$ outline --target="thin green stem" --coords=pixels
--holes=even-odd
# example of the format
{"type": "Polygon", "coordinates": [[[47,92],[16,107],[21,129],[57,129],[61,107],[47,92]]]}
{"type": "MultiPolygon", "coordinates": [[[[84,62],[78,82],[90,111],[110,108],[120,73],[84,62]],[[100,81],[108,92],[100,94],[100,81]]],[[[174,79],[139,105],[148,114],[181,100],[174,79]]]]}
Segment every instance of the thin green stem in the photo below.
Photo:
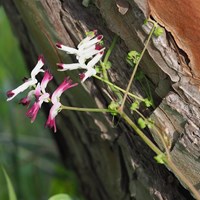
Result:
{"type": "Polygon", "coordinates": [[[154,144],[153,143],[138,127],[137,126],[123,111],[121,112],[120,110],[119,113],[124,120],[128,123],[141,138],[157,155],[164,153],[154,144]]]}
{"type": "Polygon", "coordinates": [[[156,24],[154,23],[149,35],[144,47],[140,56],[135,66],[132,74],[127,87],[126,91],[124,95],[124,97],[122,101],[122,103],[119,109],[122,111],[123,111],[123,109],[126,99],[128,95],[128,93],[130,89],[132,83],[136,72],[140,62],[146,50],[150,40],[152,36],[156,26],[156,24]]]}
{"type": "MultiPolygon", "coordinates": [[[[200,200],[200,195],[196,188],[192,185],[192,184],[185,176],[176,166],[171,159],[171,157],[167,147],[163,138],[162,141],[164,145],[167,155],[164,160],[165,160],[166,165],[171,169],[190,190],[194,195],[197,200],[200,200]]],[[[121,113],[120,111],[118,112],[121,116],[134,130],[148,146],[158,155],[162,154],[163,152],[156,146],[153,143],[137,126],[123,111],[121,113]]]]}
{"type": "Polygon", "coordinates": [[[74,107],[66,106],[62,105],[61,108],[61,110],[69,110],[73,111],[88,112],[102,112],[103,113],[108,112],[112,112],[108,109],[104,109],[94,108],[86,108],[74,107]]]}
{"type": "Polygon", "coordinates": [[[170,156],[169,148],[168,148],[166,143],[162,135],[156,127],[153,129],[157,132],[157,136],[158,135],[160,139],[163,144],[164,148],[165,148],[166,156],[165,162],[168,167],[176,174],[185,185],[189,188],[196,198],[198,200],[200,200],[200,195],[198,191],[197,190],[185,176],[176,166],[171,159],[171,154],[170,156]]]}
{"type": "Polygon", "coordinates": [[[181,173],[181,172],[172,161],[170,158],[167,158],[166,161],[166,163],[169,167],[179,178],[188,188],[192,192],[196,199],[196,200],[200,200],[200,194],[190,181],[186,178],[184,174],[181,173]]]}
{"type": "MultiPolygon", "coordinates": [[[[96,75],[92,76],[96,78],[99,80],[100,80],[105,83],[109,85],[110,86],[111,86],[120,91],[124,93],[127,91],[114,84],[109,81],[105,80],[105,79],[100,77],[96,75]]],[[[132,97],[141,101],[144,101],[144,99],[137,96],[129,92],[128,91],[128,95],[132,97]]]]}
{"type": "Polygon", "coordinates": [[[115,35],[111,45],[108,50],[103,61],[103,63],[107,64],[105,63],[107,63],[112,51],[114,48],[116,44],[118,37],[119,36],[115,35]]]}
{"type": "MultiPolygon", "coordinates": [[[[106,81],[109,81],[109,76],[108,78],[107,70],[106,66],[109,58],[117,42],[118,37],[116,34],[115,36],[110,47],[109,48],[104,58],[103,62],[101,62],[102,72],[103,76],[106,81]]],[[[112,91],[117,95],[119,101],[123,100],[122,99],[122,97],[119,91],[111,85],[109,86],[112,91]]]]}
{"type": "Polygon", "coordinates": [[[114,49],[115,46],[117,41],[118,37],[116,34],[113,40],[111,45],[106,53],[105,57],[104,58],[103,62],[101,62],[101,64],[103,76],[105,80],[109,80],[107,72],[106,65],[111,54],[113,49],[114,49]]]}
{"type": "Polygon", "coordinates": [[[137,114],[145,120],[146,120],[146,116],[145,118],[144,115],[141,113],[136,109],[137,110],[134,110],[137,114]]]}

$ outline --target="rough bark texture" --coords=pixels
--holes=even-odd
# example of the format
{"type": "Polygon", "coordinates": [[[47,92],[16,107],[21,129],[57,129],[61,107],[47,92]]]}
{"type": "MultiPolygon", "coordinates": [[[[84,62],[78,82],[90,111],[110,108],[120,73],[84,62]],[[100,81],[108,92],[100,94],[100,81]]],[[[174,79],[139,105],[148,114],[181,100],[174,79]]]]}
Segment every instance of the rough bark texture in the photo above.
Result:
{"type": "MultiPolygon", "coordinates": [[[[79,178],[82,186],[83,192],[88,200],[128,200],[132,199],[141,200],[161,199],[170,200],[181,200],[192,199],[189,193],[181,187],[177,179],[163,166],[156,164],[153,158],[154,154],[149,149],[131,129],[119,119],[117,127],[113,126],[112,120],[108,115],[83,113],[67,111],[60,113],[57,119],[59,132],[53,135],[56,141],[65,164],[71,162],[79,178]]],[[[63,80],[64,74],[56,71],[56,63],[62,59],[64,63],[71,62],[72,58],[62,52],[58,54],[54,46],[55,42],[59,41],[70,46],[76,46],[84,36],[85,31],[96,29],[104,35],[106,47],[110,44],[115,32],[122,39],[111,56],[113,67],[110,71],[111,79],[122,88],[126,87],[131,71],[125,62],[125,57],[128,50],[135,49],[140,52],[151,27],[144,26],[143,22],[148,13],[148,5],[146,0],[128,0],[128,11],[123,16],[119,11],[115,0],[97,0],[87,8],[83,7],[81,0],[43,0],[39,1],[29,0],[2,0],[3,3],[20,43],[27,62],[31,69],[35,62],[38,54],[44,54],[47,65],[55,76],[54,85],[48,89],[52,90],[63,80]]],[[[141,67],[148,77],[155,91],[156,105],[160,104],[158,95],[164,99],[161,103],[154,111],[152,117],[161,131],[167,138],[170,143],[173,158],[180,169],[185,173],[195,186],[199,188],[200,173],[199,153],[200,140],[199,133],[200,109],[199,92],[197,86],[189,83],[190,77],[186,76],[176,52],[164,33],[161,37],[153,39],[142,62],[141,67]]],[[[102,83],[95,80],[89,80],[85,86],[80,86],[67,93],[62,100],[63,104],[86,107],[106,107],[110,100],[102,88],[102,83]]],[[[77,72],[68,73],[74,80],[78,80],[77,72]]],[[[154,133],[152,134],[161,149],[162,146],[154,133]]],[[[130,88],[137,93],[142,89],[134,87],[130,88]]]]}

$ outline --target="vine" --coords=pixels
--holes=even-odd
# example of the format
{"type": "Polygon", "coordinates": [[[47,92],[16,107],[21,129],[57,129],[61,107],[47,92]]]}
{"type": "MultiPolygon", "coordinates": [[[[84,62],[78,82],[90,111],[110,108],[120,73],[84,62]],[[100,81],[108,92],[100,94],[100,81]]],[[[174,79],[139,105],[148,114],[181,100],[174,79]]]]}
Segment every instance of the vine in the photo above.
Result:
{"type": "Polygon", "coordinates": [[[162,32],[159,26],[152,19],[145,23],[151,23],[152,27],[141,53],[133,51],[128,54],[127,60],[134,68],[130,79],[127,88],[124,89],[116,85],[109,80],[108,70],[111,66],[111,62],[109,60],[111,54],[117,42],[118,37],[115,36],[111,45],[104,57],[103,61],[101,61],[105,51],[102,40],[103,40],[103,35],[97,35],[97,31],[88,32],[86,37],[78,44],[77,48],[68,47],[60,43],[55,44],[57,48],[70,54],[75,54],[78,63],[65,64],[63,63],[57,63],[58,71],[74,70],[79,69],[86,71],[80,74],[81,81],[82,83],[91,77],[95,78],[106,84],[108,90],[110,90],[116,97],[116,99],[112,99],[108,107],[103,109],[95,108],[86,108],[72,107],[62,104],[60,100],[62,93],[69,89],[76,87],[79,83],[72,83],[72,81],[69,77],[64,79],[64,80],[52,94],[46,91],[46,87],[53,78],[53,75],[47,70],[43,70],[44,62],[43,56],[39,56],[38,61],[31,73],[30,78],[24,80],[24,83],[13,90],[7,92],[8,101],[12,100],[15,96],[24,91],[31,88],[26,97],[22,98],[19,102],[23,105],[25,105],[29,108],[26,114],[31,120],[31,122],[34,122],[43,103],[49,103],[52,105],[45,126],[53,128],[55,133],[57,131],[56,126],[56,121],[55,119],[59,112],[66,110],[86,112],[94,112],[109,113],[114,116],[119,115],[126,123],[130,125],[133,129],[149,147],[156,154],[155,158],[158,163],[165,165],[172,170],[188,189],[193,193],[197,200],[200,200],[200,194],[181,171],[175,165],[171,158],[170,151],[167,143],[163,137],[163,134],[159,132],[154,123],[150,118],[146,118],[139,110],[140,103],[143,102],[148,107],[153,106],[152,97],[150,93],[149,98],[143,98],[130,92],[130,89],[136,74],[139,64],[143,57],[151,39],[154,34],[157,38],[162,32]],[[164,151],[160,150],[145,134],[142,130],[147,127],[153,129],[160,139],[164,147],[164,151]],[[139,116],[137,124],[134,122],[124,110],[124,108],[128,95],[133,101],[130,110],[137,113],[139,116]],[[43,77],[41,81],[36,77],[40,73],[44,73],[43,77]],[[30,109],[29,107],[32,101],[34,101],[30,109]],[[100,62],[99,66],[96,64],[100,62]]]}

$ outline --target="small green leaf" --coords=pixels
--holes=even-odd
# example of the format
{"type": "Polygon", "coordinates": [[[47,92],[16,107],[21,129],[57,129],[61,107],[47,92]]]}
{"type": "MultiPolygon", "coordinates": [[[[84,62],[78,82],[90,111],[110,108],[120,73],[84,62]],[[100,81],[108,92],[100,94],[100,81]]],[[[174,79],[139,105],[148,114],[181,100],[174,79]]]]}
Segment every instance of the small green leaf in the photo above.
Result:
{"type": "Polygon", "coordinates": [[[151,107],[153,105],[152,101],[147,98],[146,99],[145,97],[144,102],[146,106],[147,107],[151,107]]]}
{"type": "Polygon", "coordinates": [[[91,37],[95,35],[95,32],[93,31],[88,31],[87,33],[86,31],[86,36],[91,36],[91,37]]]}
{"type": "Polygon", "coordinates": [[[144,21],[144,25],[147,25],[148,21],[148,19],[145,19],[144,21]]]}
{"type": "Polygon", "coordinates": [[[48,199],[49,200],[73,200],[69,195],[65,194],[57,194],[53,196],[48,199]]]}
{"type": "Polygon", "coordinates": [[[15,193],[14,188],[10,179],[5,169],[2,167],[3,172],[7,183],[8,192],[9,196],[9,200],[17,200],[16,194],[15,193]]]}
{"type": "Polygon", "coordinates": [[[119,107],[119,103],[112,101],[108,107],[108,108],[111,112],[112,115],[115,116],[117,115],[117,110],[119,107]]]}
{"type": "Polygon", "coordinates": [[[102,71],[100,66],[96,65],[95,66],[96,73],[100,73],[102,71]]]}
{"type": "Polygon", "coordinates": [[[104,41],[102,40],[98,42],[102,47],[104,45],[104,41]]]}
{"type": "Polygon", "coordinates": [[[137,122],[141,129],[144,129],[146,126],[146,122],[141,118],[139,118],[137,122]]]}
{"type": "Polygon", "coordinates": [[[109,61],[107,61],[105,66],[105,70],[106,68],[107,70],[111,68],[112,67],[112,63],[109,61]]]}
{"type": "Polygon", "coordinates": [[[134,111],[138,109],[139,109],[140,102],[138,101],[134,101],[136,102],[132,103],[130,109],[134,111]]]}
{"type": "MultiPolygon", "coordinates": [[[[130,51],[128,54],[126,59],[129,64],[130,62],[130,61],[134,64],[136,64],[138,61],[141,55],[141,54],[136,51],[130,51]]],[[[131,65],[132,67],[132,64],[131,65]]]]}
{"type": "Polygon", "coordinates": [[[148,118],[146,121],[147,126],[150,130],[151,129],[154,127],[154,121],[152,119],[148,118]]]}
{"type": "Polygon", "coordinates": [[[164,153],[162,153],[158,155],[153,158],[157,161],[157,163],[161,164],[165,164],[165,159],[166,157],[164,153]]]}
{"type": "Polygon", "coordinates": [[[164,32],[164,29],[162,27],[158,26],[159,27],[156,27],[153,34],[157,37],[161,36],[164,32]]]}

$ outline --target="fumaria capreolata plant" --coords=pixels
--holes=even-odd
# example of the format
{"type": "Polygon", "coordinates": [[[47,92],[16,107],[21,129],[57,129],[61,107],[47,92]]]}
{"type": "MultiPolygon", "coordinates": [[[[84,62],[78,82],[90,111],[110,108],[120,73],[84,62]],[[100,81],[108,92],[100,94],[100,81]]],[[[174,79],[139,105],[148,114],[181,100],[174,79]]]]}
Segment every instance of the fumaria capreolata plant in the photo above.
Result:
{"type": "Polygon", "coordinates": [[[126,89],[121,88],[110,81],[107,71],[111,66],[111,62],[108,60],[111,53],[117,42],[117,35],[113,40],[111,45],[105,55],[105,48],[103,45],[103,35],[97,35],[97,30],[88,32],[86,37],[78,44],[77,48],[68,47],[60,43],[56,43],[56,47],[60,50],[67,52],[65,53],[75,55],[77,62],[69,64],[57,63],[58,71],[75,70],[80,69],[85,71],[79,75],[82,83],[83,83],[88,79],[92,77],[102,81],[106,84],[116,97],[110,103],[108,107],[104,109],[94,108],[80,108],[63,105],[60,100],[62,93],[71,88],[78,86],[78,83],[72,83],[72,80],[67,76],[52,94],[46,91],[47,84],[53,79],[53,75],[47,70],[43,70],[44,60],[43,56],[39,56],[37,63],[31,72],[30,78],[24,79],[24,83],[16,88],[7,92],[7,101],[11,100],[20,93],[29,90],[28,94],[20,100],[20,103],[28,107],[26,114],[31,120],[31,122],[34,122],[43,103],[49,103],[52,105],[45,126],[53,128],[55,133],[57,130],[55,117],[63,110],[68,110],[92,112],[107,112],[114,116],[119,114],[123,120],[131,126],[134,130],[151,149],[155,152],[156,156],[154,157],[158,163],[166,165],[171,170],[172,170],[183,183],[193,194],[197,200],[200,200],[200,195],[196,189],[182,172],[175,165],[171,158],[170,151],[166,139],[163,138],[163,134],[159,132],[151,119],[146,117],[139,111],[140,103],[144,103],[148,107],[153,106],[153,98],[143,98],[130,92],[130,88],[132,84],[140,62],[152,37],[158,37],[164,31],[155,22],[149,19],[144,23],[150,23],[152,26],[142,52],[132,51],[128,53],[127,60],[133,67],[133,71],[127,87],[126,89]],[[154,129],[160,138],[165,149],[164,151],[160,150],[141,130],[145,128],[154,129]],[[135,112],[140,116],[137,121],[137,125],[124,111],[124,106],[128,96],[133,100],[130,111],[135,112]],[[36,78],[39,73],[43,73],[43,77],[41,81],[36,78]],[[33,102],[32,106],[29,108],[30,103],[33,102]]]}

